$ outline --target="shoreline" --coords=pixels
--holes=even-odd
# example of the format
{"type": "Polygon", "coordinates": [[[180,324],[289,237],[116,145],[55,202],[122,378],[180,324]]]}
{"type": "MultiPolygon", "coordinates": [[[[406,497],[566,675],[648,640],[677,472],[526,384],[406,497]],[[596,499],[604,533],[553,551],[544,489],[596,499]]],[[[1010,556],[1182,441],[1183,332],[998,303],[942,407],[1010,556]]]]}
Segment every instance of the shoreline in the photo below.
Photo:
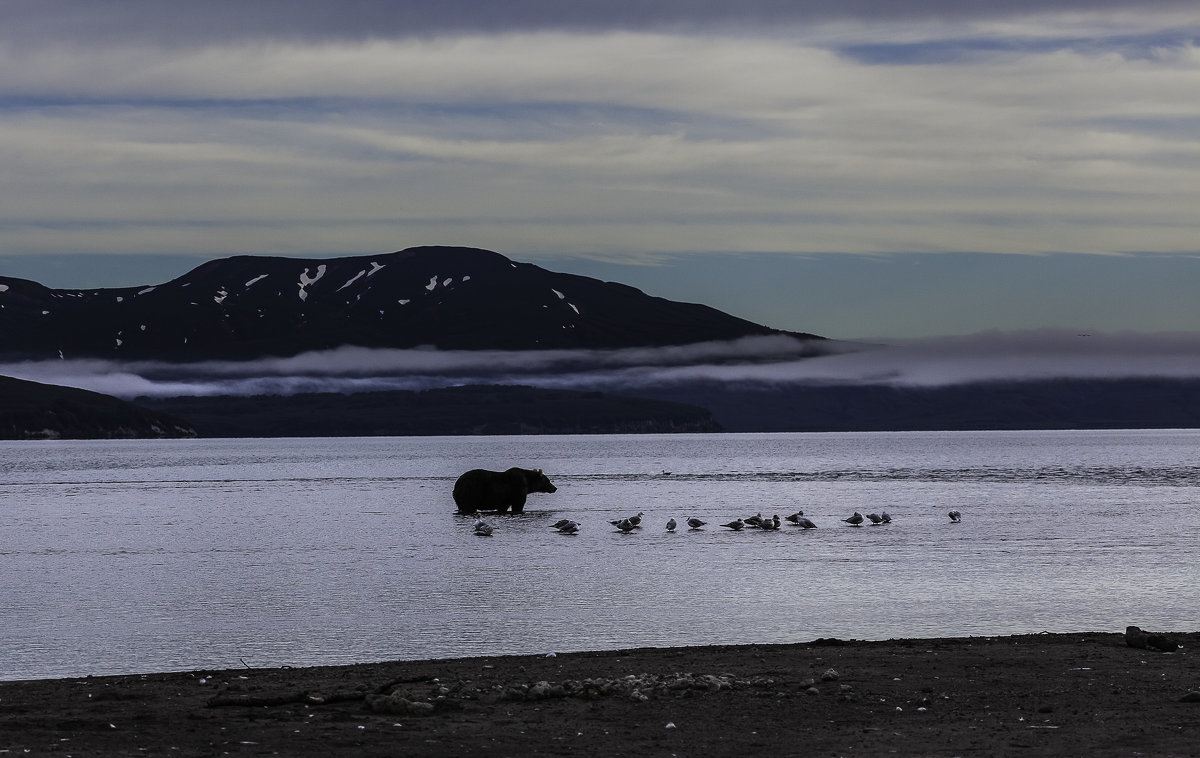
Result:
{"type": "Polygon", "coordinates": [[[872,641],[826,640],[788,644],[687,647],[383,662],[304,668],[239,669],[0,681],[0,751],[82,755],[167,754],[171,755],[345,753],[359,755],[742,755],[746,753],[822,755],[1195,755],[1200,739],[1200,703],[1185,701],[1200,685],[1200,631],[1167,635],[1183,646],[1172,653],[1127,646],[1125,634],[1099,632],[872,641]]]}

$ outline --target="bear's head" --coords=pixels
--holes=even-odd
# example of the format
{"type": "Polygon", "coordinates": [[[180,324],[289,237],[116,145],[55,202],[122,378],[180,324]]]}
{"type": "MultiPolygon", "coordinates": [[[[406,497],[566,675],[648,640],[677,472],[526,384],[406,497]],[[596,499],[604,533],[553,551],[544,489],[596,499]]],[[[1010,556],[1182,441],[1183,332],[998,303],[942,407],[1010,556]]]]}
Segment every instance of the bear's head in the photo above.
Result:
{"type": "Polygon", "coordinates": [[[554,493],[558,490],[539,468],[538,470],[526,471],[526,478],[529,492],[554,493]]]}

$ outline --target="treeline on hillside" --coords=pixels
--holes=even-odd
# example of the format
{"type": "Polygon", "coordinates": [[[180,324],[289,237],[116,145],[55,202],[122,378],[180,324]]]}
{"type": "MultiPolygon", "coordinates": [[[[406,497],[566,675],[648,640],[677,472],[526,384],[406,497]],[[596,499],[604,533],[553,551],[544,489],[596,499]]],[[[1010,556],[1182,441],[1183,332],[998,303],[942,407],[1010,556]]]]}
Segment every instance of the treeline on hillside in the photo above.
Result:
{"type": "Polygon", "coordinates": [[[728,432],[987,430],[1184,428],[1200,428],[1200,379],[1066,379],[977,383],[940,386],[693,383],[654,390],[638,390],[638,396],[667,398],[708,408],[717,422],[728,432]]]}
{"type": "Polygon", "coordinates": [[[186,418],[202,437],[370,436],[705,432],[721,430],[707,409],[670,401],[627,397],[605,393],[539,389],[530,387],[479,385],[418,391],[388,391],[347,394],[317,393],[286,395],[149,398],[137,398],[138,405],[186,418]]]}

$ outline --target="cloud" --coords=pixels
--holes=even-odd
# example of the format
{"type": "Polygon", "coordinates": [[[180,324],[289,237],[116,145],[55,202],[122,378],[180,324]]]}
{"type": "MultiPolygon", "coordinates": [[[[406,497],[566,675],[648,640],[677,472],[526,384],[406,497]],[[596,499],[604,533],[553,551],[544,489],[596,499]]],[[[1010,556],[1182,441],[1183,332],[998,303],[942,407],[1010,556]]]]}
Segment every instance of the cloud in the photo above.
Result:
{"type": "Polygon", "coordinates": [[[402,389],[413,390],[478,383],[521,384],[550,388],[625,391],[695,382],[724,382],[744,385],[835,384],[913,386],[939,386],[995,381],[1045,380],[1063,378],[1110,379],[1149,378],[1200,379],[1200,333],[1117,333],[1089,335],[1051,330],[1012,333],[994,332],[875,345],[830,342],[813,344],[786,337],[749,338],[732,342],[606,351],[468,351],[341,349],[286,358],[176,365],[152,362],[52,361],[0,365],[0,374],[82,388],[128,398],[139,396],[293,394],[305,392],[357,392],[402,389]]]}
{"type": "MultiPolygon", "coordinates": [[[[236,38],[180,49],[145,43],[105,47],[0,45],[0,231],[6,251],[357,253],[428,243],[469,244],[526,255],[745,250],[791,252],[1195,252],[1196,146],[1193,101],[1200,70],[1200,52],[1185,34],[1130,58],[1108,46],[1082,48],[1067,39],[939,64],[882,65],[840,52],[841,41],[779,35],[605,30],[596,32],[530,31],[423,38],[254,42],[236,38]]],[[[1011,27],[971,28],[973,34],[1028,34],[1032,26],[1010,20],[1011,27]]],[[[856,38],[878,39],[890,30],[874,27],[856,38]]]]}
{"type": "Polygon", "coordinates": [[[9,0],[0,6],[0,27],[11,40],[68,42],[91,45],[151,41],[161,44],[203,46],[233,39],[353,40],[516,31],[568,30],[586,32],[655,28],[688,29],[793,29],[819,24],[887,23],[940,21],[957,23],[1048,16],[1125,16],[1127,26],[1153,16],[1195,10],[1189,0],[1054,0],[929,0],[919,3],[900,3],[889,0],[743,0],[719,2],[680,0],[647,3],[634,0],[510,0],[501,4],[484,0],[443,0],[434,4],[420,0],[259,0],[253,3],[225,0],[183,5],[152,0],[113,0],[100,4],[86,0],[9,0]]]}

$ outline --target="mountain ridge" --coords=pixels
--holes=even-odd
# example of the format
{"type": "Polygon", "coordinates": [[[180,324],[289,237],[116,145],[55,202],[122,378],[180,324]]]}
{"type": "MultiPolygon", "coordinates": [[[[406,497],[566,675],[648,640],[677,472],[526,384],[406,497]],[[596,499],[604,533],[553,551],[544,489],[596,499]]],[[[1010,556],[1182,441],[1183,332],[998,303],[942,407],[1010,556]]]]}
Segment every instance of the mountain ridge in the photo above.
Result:
{"type": "Polygon", "coordinates": [[[476,248],[425,245],[385,254],[316,259],[273,256],[237,256],[211,260],[166,283],[119,288],[52,289],[31,281],[0,276],[0,356],[25,359],[70,358],[152,359],[185,361],[283,356],[353,344],[362,347],[527,350],[664,346],[777,334],[822,340],[816,335],[773,329],[702,305],[657,298],[627,285],[548,270],[476,248]]]}

